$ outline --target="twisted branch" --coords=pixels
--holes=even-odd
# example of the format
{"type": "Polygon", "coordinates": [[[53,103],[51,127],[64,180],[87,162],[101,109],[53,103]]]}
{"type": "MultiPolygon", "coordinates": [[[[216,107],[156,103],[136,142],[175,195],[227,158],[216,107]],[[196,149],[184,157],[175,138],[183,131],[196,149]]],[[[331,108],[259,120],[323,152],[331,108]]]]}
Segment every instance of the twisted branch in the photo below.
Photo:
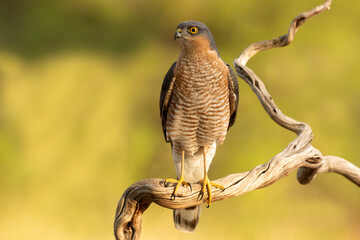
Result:
{"type": "MultiPolygon", "coordinates": [[[[213,182],[223,185],[226,190],[222,191],[216,188],[212,189],[213,197],[212,202],[238,196],[269,185],[286,176],[292,171],[298,168],[297,179],[302,184],[308,184],[319,174],[323,173],[334,172],[342,175],[360,187],[360,169],[344,159],[334,156],[323,156],[321,152],[311,145],[313,134],[309,125],[295,120],[283,114],[267,91],[264,84],[246,64],[253,56],[262,51],[273,48],[285,46],[291,43],[298,28],[308,19],[330,8],[331,0],[327,0],[325,3],[299,15],[293,20],[287,34],[274,39],[252,44],[233,62],[238,76],[248,83],[260,101],[269,116],[279,125],[297,134],[297,138],[290,143],[284,150],[275,156],[268,162],[255,168],[251,171],[229,175],[213,182]]],[[[120,200],[116,212],[114,226],[114,232],[116,239],[140,239],[142,215],[152,202],[169,209],[176,209],[185,208],[204,203],[207,199],[206,191],[203,199],[198,199],[201,184],[192,184],[192,191],[188,188],[179,188],[176,199],[172,199],[173,185],[165,186],[163,179],[145,179],[134,184],[125,191],[120,200]]]]}

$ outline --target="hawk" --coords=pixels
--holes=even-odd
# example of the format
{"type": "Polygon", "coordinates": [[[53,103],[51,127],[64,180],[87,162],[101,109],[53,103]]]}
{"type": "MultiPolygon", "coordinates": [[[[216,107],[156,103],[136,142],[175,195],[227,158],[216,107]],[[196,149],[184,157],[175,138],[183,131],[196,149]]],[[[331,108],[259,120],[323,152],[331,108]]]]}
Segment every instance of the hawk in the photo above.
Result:
{"type": "MultiPolygon", "coordinates": [[[[165,140],[171,144],[173,159],[178,179],[166,179],[166,183],[171,182],[176,183],[173,193],[174,197],[180,184],[190,186],[190,183],[202,182],[201,196],[208,191],[208,207],[211,203],[211,186],[223,189],[225,187],[211,182],[208,177],[208,170],[216,151],[217,146],[223,143],[228,130],[235,122],[238,104],[238,82],[235,74],[228,64],[221,59],[212,34],[206,25],[198,21],[185,21],[178,25],[174,38],[180,44],[180,53],[177,61],[172,64],[165,77],[162,86],[160,97],[160,112],[165,140]]],[[[185,232],[193,232],[198,224],[201,205],[182,209],[174,210],[173,215],[175,227],[185,232]]]]}

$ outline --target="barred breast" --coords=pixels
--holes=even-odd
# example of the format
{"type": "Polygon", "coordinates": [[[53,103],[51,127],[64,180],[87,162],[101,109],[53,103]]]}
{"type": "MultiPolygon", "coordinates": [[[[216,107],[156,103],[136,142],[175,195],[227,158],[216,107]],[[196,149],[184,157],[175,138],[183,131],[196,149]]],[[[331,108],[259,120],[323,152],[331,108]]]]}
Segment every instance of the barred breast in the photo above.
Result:
{"type": "Polygon", "coordinates": [[[177,64],[174,70],[176,79],[174,83],[171,101],[169,107],[166,128],[167,138],[172,142],[174,150],[179,154],[183,149],[189,155],[193,155],[198,152],[201,147],[211,146],[215,141],[217,145],[222,144],[225,139],[228,127],[230,115],[228,77],[229,72],[228,68],[222,60],[216,55],[208,55],[204,56],[198,55],[185,57],[179,57],[177,64]]]}

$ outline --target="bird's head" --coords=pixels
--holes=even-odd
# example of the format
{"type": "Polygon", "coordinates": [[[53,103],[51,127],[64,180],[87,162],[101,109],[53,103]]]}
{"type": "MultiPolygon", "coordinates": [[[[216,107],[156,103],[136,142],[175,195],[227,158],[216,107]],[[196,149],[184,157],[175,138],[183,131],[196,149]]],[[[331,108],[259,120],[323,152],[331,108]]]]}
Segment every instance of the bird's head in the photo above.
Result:
{"type": "Polygon", "coordinates": [[[216,46],[215,41],[208,27],[204,23],[197,21],[186,21],[179,24],[175,33],[174,38],[180,45],[182,51],[192,52],[196,51],[205,50],[209,51],[210,50],[214,50],[219,54],[216,46]]]}

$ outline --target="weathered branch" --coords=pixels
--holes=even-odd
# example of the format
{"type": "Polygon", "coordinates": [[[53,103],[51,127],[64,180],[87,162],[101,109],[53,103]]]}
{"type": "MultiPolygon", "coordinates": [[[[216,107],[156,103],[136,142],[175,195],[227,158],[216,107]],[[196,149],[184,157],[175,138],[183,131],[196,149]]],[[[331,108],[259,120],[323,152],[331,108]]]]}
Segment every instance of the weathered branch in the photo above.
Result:
{"type": "MultiPolygon", "coordinates": [[[[298,168],[297,177],[298,181],[302,184],[310,183],[313,178],[321,173],[335,172],[342,175],[360,186],[360,169],[344,159],[334,156],[322,156],[321,152],[311,145],[313,134],[310,126],[305,123],[299,122],[287,116],[281,112],[266,89],[264,84],[246,64],[251,58],[261,51],[290,44],[297,30],[307,19],[320,13],[330,8],[331,0],[327,0],[325,3],[307,12],[302,13],[293,20],[287,34],[274,39],[252,44],[234,61],[236,72],[252,89],[268,114],[277,124],[297,134],[297,138],[290,143],[284,150],[271,159],[268,163],[258,166],[251,171],[229,175],[214,182],[225,186],[225,192],[213,187],[213,202],[238,196],[269,185],[288,175],[292,171],[298,168]]],[[[200,184],[192,184],[192,191],[186,187],[179,188],[175,199],[172,199],[173,185],[164,186],[164,179],[145,179],[134,184],[125,191],[118,204],[115,217],[114,230],[116,239],[140,239],[142,215],[152,202],[167,208],[174,209],[185,208],[204,203],[207,199],[207,192],[203,198],[199,200],[200,184]]]]}
{"type": "Polygon", "coordinates": [[[273,39],[251,44],[243,51],[239,58],[235,60],[237,65],[244,65],[254,56],[258,53],[262,51],[278,47],[283,47],[289,45],[293,40],[295,34],[298,29],[306,20],[323,12],[330,9],[330,7],[332,0],[328,0],[323,4],[318,6],[309,11],[302,13],[295,17],[291,23],[287,34],[273,39]]]}

